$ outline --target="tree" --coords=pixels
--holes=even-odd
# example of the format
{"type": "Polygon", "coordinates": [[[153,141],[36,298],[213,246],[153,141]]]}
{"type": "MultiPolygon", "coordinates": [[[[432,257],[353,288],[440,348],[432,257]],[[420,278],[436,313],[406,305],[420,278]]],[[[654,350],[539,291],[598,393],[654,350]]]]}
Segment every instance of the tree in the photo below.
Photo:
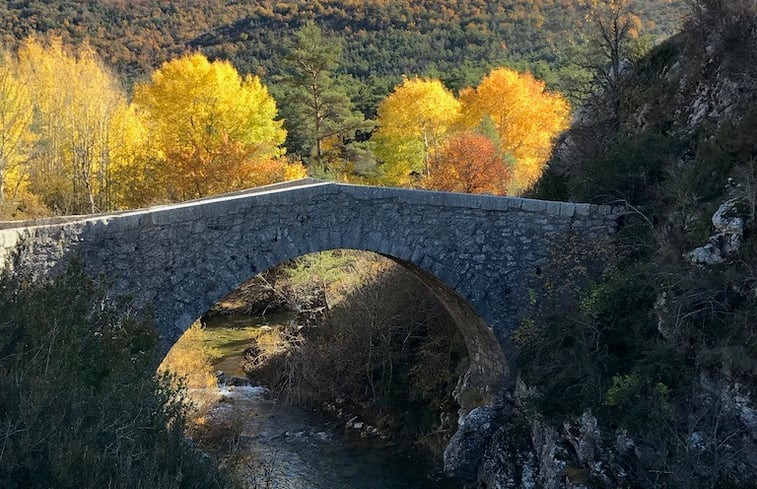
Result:
{"type": "Polygon", "coordinates": [[[283,112],[290,135],[289,140],[290,148],[305,158],[312,157],[311,163],[321,169],[325,169],[324,142],[328,139],[337,140],[343,144],[349,143],[358,131],[370,131],[373,127],[372,121],[367,121],[361,113],[355,110],[344,86],[336,81],[332,75],[338,64],[342,52],[340,44],[332,39],[325,38],[320,28],[315,23],[309,22],[296,32],[294,45],[290,49],[285,59],[285,74],[281,79],[283,86],[286,90],[281,98],[284,102],[283,112]]]}
{"type": "Polygon", "coordinates": [[[24,165],[28,160],[31,147],[36,137],[31,130],[33,115],[32,99],[30,89],[19,77],[17,62],[8,52],[0,52],[0,208],[5,204],[7,188],[11,188],[14,197],[23,182],[25,173],[24,165]]]}
{"type": "Polygon", "coordinates": [[[460,104],[451,92],[446,89],[439,80],[416,79],[407,79],[382,101],[378,110],[378,121],[379,127],[374,136],[377,157],[382,161],[385,175],[385,183],[399,185],[409,185],[414,175],[429,177],[431,173],[431,159],[460,114],[460,104]]]}
{"type": "Polygon", "coordinates": [[[117,114],[125,110],[127,103],[124,91],[113,75],[106,69],[88,45],[83,45],[75,53],[65,48],[61,40],[53,38],[45,46],[33,39],[26,40],[19,50],[20,69],[25,83],[33,93],[35,114],[34,127],[40,138],[29,166],[31,190],[40,196],[47,206],[63,213],[82,212],[93,212],[110,209],[113,205],[108,196],[111,167],[113,163],[113,147],[120,143],[112,139],[113,123],[117,114]]]}
{"type": "Polygon", "coordinates": [[[438,190],[472,193],[482,193],[498,195],[506,195],[509,179],[509,166],[503,157],[499,149],[490,139],[483,135],[470,132],[466,132],[451,137],[443,144],[438,153],[431,161],[431,175],[425,183],[427,188],[438,190]]]}
{"type": "Polygon", "coordinates": [[[36,280],[4,274],[0,279],[0,382],[0,435],[0,483],[1,487],[38,489],[54,487],[178,489],[228,487],[226,478],[208,458],[187,442],[184,431],[187,408],[182,401],[182,393],[172,387],[169,376],[155,372],[158,357],[159,339],[154,325],[133,318],[125,301],[115,300],[90,279],[81,265],[69,264],[51,281],[36,280]]]}
{"type": "Polygon", "coordinates": [[[145,207],[165,199],[165,188],[159,184],[162,180],[161,173],[163,168],[160,161],[152,155],[152,142],[146,122],[138,113],[136,105],[132,104],[123,107],[115,114],[111,130],[111,140],[115,142],[112,149],[111,183],[108,188],[109,196],[116,208],[128,208],[145,207]]]}
{"type": "Polygon", "coordinates": [[[249,168],[252,163],[280,156],[285,151],[280,147],[286,136],[281,121],[275,120],[277,114],[276,103],[257,77],[249,76],[242,78],[230,63],[223,61],[209,62],[202,54],[192,54],[165,63],[152,74],[150,82],[139,84],[135,87],[134,102],[143,115],[154,146],[153,156],[158,162],[158,175],[166,190],[166,198],[173,200],[197,197],[248,186],[251,179],[249,168]]]}
{"type": "Polygon", "coordinates": [[[592,58],[601,60],[600,64],[593,66],[599,86],[608,92],[612,97],[613,122],[617,129],[620,119],[620,113],[622,105],[622,86],[620,78],[623,61],[628,55],[629,41],[638,38],[642,23],[640,19],[634,12],[634,0],[583,0],[588,9],[588,23],[593,32],[593,48],[592,58]]]}
{"type": "Polygon", "coordinates": [[[509,193],[519,193],[526,189],[538,179],[551,152],[553,139],[560,132],[569,126],[569,105],[560,95],[546,92],[544,83],[535,79],[530,73],[520,73],[507,68],[498,68],[493,70],[485,77],[477,88],[464,89],[460,95],[462,106],[461,125],[468,130],[478,128],[483,124],[491,123],[499,139],[500,149],[514,159],[509,193]]]}

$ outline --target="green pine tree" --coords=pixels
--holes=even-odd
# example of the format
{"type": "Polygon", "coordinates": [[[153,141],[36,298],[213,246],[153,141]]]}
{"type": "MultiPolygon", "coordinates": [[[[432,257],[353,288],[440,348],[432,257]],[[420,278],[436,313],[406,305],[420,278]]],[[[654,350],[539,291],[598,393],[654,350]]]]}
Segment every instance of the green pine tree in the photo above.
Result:
{"type": "Polygon", "coordinates": [[[344,82],[333,76],[342,54],[342,47],[338,41],[325,37],[319,26],[312,22],[308,22],[296,32],[294,43],[284,61],[284,75],[280,77],[277,93],[288,134],[287,148],[301,157],[310,166],[328,174],[330,157],[329,153],[344,154],[344,146],[354,141],[358,132],[371,130],[374,124],[355,109],[344,82]],[[338,144],[325,148],[324,141],[338,139],[338,144]]]}

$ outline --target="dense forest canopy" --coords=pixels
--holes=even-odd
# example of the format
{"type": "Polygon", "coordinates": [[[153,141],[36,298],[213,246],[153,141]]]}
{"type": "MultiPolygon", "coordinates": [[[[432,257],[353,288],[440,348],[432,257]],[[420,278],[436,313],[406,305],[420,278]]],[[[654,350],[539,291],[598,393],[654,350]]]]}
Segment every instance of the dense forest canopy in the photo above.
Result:
{"type": "MultiPolygon", "coordinates": [[[[621,60],[635,60],[658,38],[674,31],[684,0],[656,2],[645,0],[461,1],[338,1],[250,2],[211,0],[189,2],[144,0],[79,2],[5,2],[0,7],[2,97],[10,102],[0,107],[4,120],[17,121],[0,127],[4,143],[0,163],[0,214],[21,217],[47,213],[92,212],[200,196],[302,175],[305,163],[311,176],[379,185],[406,185],[447,190],[470,188],[500,194],[519,194],[540,176],[555,136],[567,126],[570,104],[603,87],[601,69],[609,64],[608,81],[617,79],[621,60]],[[472,167],[445,164],[448,138],[470,131],[490,140],[496,188],[461,181],[472,167]],[[435,83],[457,109],[438,114],[417,118],[441,100],[417,94],[388,111],[391,100],[402,100],[402,85],[435,83]],[[152,98],[143,96],[151,82],[160,95],[152,98]],[[157,88],[164,69],[171,73],[163,89],[157,88]],[[622,32],[603,31],[601,26],[623,26],[622,32]],[[248,109],[265,105],[263,118],[248,109]],[[240,91],[261,96],[227,96],[240,91]],[[168,70],[173,62],[187,69],[168,70]],[[402,110],[417,105],[403,117],[402,110]]],[[[470,134],[452,144],[466,143],[463,154],[475,154],[488,146],[470,134]]]]}
{"type": "MultiPolygon", "coordinates": [[[[1,2],[0,7],[0,41],[8,47],[32,34],[57,34],[67,45],[89,41],[105,62],[130,80],[143,77],[163,62],[189,50],[199,50],[211,58],[229,59],[241,72],[262,75],[279,73],[281,59],[295,31],[310,19],[322,26],[327,34],[343,39],[344,47],[341,71],[363,80],[372,77],[411,75],[438,76],[454,89],[475,83],[491,66],[505,64],[529,68],[541,79],[555,78],[554,72],[565,63],[561,50],[573,41],[577,41],[587,12],[584,0],[420,0],[306,0],[272,1],[210,0],[186,1],[138,0],[66,1],[29,0],[1,2]]],[[[644,22],[645,32],[655,39],[666,37],[678,30],[684,0],[636,0],[636,9],[644,22]]]]}

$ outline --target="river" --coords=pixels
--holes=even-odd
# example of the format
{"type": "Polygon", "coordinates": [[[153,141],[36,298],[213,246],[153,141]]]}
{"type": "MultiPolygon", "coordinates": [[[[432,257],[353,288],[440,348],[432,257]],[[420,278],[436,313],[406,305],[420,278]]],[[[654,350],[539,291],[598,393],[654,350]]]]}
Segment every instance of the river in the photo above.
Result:
{"type": "MultiPolygon", "coordinates": [[[[243,471],[242,477],[252,489],[458,489],[462,486],[437,476],[431,478],[432,467],[414,451],[377,438],[369,439],[345,435],[344,423],[324,415],[290,406],[267,397],[265,388],[257,386],[222,387],[218,393],[229,402],[218,403],[214,409],[224,411],[216,413],[225,416],[240,416],[244,421],[238,449],[252,461],[243,471]]],[[[272,320],[253,321],[246,317],[244,325],[238,318],[216,319],[209,324],[207,330],[215,348],[222,353],[214,361],[214,367],[232,376],[242,375],[238,365],[247,339],[257,334],[256,329],[275,327],[279,317],[272,320]]]]}

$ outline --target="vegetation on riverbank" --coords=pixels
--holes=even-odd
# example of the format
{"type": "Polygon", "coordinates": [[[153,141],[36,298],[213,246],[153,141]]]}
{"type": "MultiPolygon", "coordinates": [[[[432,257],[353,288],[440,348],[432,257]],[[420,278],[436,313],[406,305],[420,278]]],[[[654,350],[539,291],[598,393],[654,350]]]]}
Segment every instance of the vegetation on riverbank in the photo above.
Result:
{"type": "Polygon", "coordinates": [[[22,489],[61,487],[92,488],[224,488],[226,480],[209,459],[188,444],[184,436],[186,408],[168,375],[156,375],[158,339],[151,323],[122,317],[123,305],[109,300],[78,266],[73,266],[52,282],[30,284],[24,277],[0,277],[0,413],[0,487],[22,489]]]}
{"type": "Polygon", "coordinates": [[[254,383],[270,388],[269,394],[282,402],[321,412],[338,421],[348,436],[387,438],[394,444],[437,461],[456,427],[458,406],[452,394],[461,374],[467,369],[466,349],[461,335],[440,304],[412,274],[388,259],[369,253],[343,250],[308,255],[259,275],[223,300],[180,338],[160,367],[180,375],[189,389],[186,398],[190,403],[187,432],[196,445],[237,476],[248,473],[253,465],[240,446],[240,436],[247,420],[243,409],[218,409],[219,403],[237,404],[218,393],[214,370],[234,359],[240,364],[224,370],[222,380],[234,385],[245,381],[234,377],[236,370],[243,369],[254,383]],[[252,328],[250,322],[273,322],[252,328]]]}
{"type": "MultiPolygon", "coordinates": [[[[247,297],[259,303],[262,289],[279,300],[268,313],[283,309],[298,311],[296,319],[252,341],[245,352],[242,365],[252,379],[270,388],[273,396],[302,407],[328,411],[346,421],[354,417],[367,435],[372,427],[373,436],[380,434],[402,443],[419,444],[438,457],[456,428],[458,406],[452,394],[460,377],[467,367],[467,351],[459,331],[439,302],[411,273],[392,261],[377,255],[343,250],[309,255],[253,279],[213,309],[209,322],[225,312],[224,305],[237,312],[247,297]],[[272,347],[268,342],[274,334],[280,343],[272,347]]],[[[212,326],[206,334],[214,335],[212,326]]]]}
{"type": "Polygon", "coordinates": [[[337,270],[340,275],[353,275],[354,289],[297,334],[300,344],[281,354],[269,356],[263,364],[249,372],[252,377],[261,379],[280,397],[301,406],[320,409],[326,408],[348,418],[356,416],[363,422],[398,441],[419,443],[439,456],[456,427],[458,406],[452,394],[460,376],[467,367],[467,353],[461,334],[439,302],[409,271],[384,258],[369,255],[357,258],[358,268],[337,270]]]}

